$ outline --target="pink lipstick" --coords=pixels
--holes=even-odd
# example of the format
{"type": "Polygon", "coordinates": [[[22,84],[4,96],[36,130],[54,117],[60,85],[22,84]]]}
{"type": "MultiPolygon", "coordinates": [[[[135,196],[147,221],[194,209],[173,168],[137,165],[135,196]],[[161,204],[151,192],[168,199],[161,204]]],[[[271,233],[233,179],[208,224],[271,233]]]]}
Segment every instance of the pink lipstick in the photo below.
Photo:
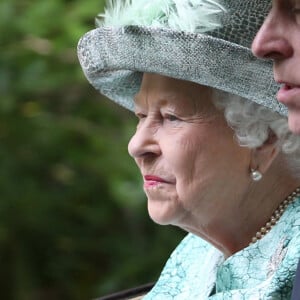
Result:
{"type": "Polygon", "coordinates": [[[167,181],[160,177],[152,175],[145,175],[144,178],[144,188],[148,188],[155,187],[163,183],[171,183],[167,181]]]}

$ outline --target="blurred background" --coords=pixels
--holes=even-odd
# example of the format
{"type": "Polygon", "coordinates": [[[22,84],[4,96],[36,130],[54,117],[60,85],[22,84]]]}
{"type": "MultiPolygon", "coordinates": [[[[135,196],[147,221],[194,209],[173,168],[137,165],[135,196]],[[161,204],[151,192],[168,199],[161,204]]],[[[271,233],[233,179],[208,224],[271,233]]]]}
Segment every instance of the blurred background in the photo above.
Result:
{"type": "Polygon", "coordinates": [[[104,0],[1,0],[0,5],[0,173],[0,298],[8,300],[91,299],[156,280],[168,256],[185,234],[177,228],[157,226],[148,217],[145,198],[137,167],[127,153],[127,144],[136,122],[132,114],[105,99],[90,86],[84,77],[77,61],[76,48],[78,40],[85,32],[94,28],[94,17],[103,10],[104,0]]]}

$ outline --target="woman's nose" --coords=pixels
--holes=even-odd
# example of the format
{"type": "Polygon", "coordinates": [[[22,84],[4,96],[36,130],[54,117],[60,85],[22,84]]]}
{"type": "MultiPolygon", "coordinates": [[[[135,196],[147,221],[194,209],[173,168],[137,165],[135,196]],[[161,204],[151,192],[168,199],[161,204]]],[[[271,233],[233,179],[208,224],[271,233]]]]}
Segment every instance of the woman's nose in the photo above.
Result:
{"type": "Polygon", "coordinates": [[[157,136],[157,131],[150,127],[145,124],[144,124],[137,128],[136,132],[132,137],[129,142],[128,147],[128,151],[131,156],[136,159],[136,158],[147,157],[155,157],[160,155],[161,151],[159,143],[157,136]]]}
{"type": "Polygon", "coordinates": [[[270,13],[266,19],[264,23],[258,32],[252,44],[252,51],[254,55],[260,58],[278,60],[286,58],[292,55],[293,49],[291,45],[286,37],[285,26],[281,21],[280,16],[279,18],[274,14],[270,13]]]}

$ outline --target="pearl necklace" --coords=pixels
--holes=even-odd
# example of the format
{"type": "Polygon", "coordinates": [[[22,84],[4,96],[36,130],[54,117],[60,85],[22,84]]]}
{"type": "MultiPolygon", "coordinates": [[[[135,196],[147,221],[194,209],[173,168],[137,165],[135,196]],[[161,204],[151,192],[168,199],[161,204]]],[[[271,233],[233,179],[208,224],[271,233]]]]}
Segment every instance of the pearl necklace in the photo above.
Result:
{"type": "Polygon", "coordinates": [[[300,187],[298,187],[295,191],[290,194],[279,206],[275,211],[267,223],[262,227],[260,229],[252,239],[250,243],[250,245],[255,243],[259,240],[263,238],[273,227],[278,221],[283,214],[286,209],[290,204],[294,202],[296,198],[300,196],[300,187]]]}

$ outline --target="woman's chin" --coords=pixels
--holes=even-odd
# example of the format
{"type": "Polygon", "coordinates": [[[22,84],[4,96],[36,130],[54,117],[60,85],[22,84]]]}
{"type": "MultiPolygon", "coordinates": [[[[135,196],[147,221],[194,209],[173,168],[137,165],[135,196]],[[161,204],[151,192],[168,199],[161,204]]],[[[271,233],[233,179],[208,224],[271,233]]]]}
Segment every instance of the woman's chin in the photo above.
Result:
{"type": "Polygon", "coordinates": [[[151,219],[156,223],[160,225],[168,225],[172,224],[172,220],[174,219],[174,212],[173,212],[169,209],[165,207],[162,207],[165,205],[160,205],[160,203],[158,202],[154,204],[149,202],[151,202],[152,201],[148,201],[148,212],[151,219]]]}
{"type": "Polygon", "coordinates": [[[155,213],[148,211],[149,215],[153,222],[154,222],[160,225],[170,225],[170,223],[169,219],[165,216],[164,215],[155,213]]]}

